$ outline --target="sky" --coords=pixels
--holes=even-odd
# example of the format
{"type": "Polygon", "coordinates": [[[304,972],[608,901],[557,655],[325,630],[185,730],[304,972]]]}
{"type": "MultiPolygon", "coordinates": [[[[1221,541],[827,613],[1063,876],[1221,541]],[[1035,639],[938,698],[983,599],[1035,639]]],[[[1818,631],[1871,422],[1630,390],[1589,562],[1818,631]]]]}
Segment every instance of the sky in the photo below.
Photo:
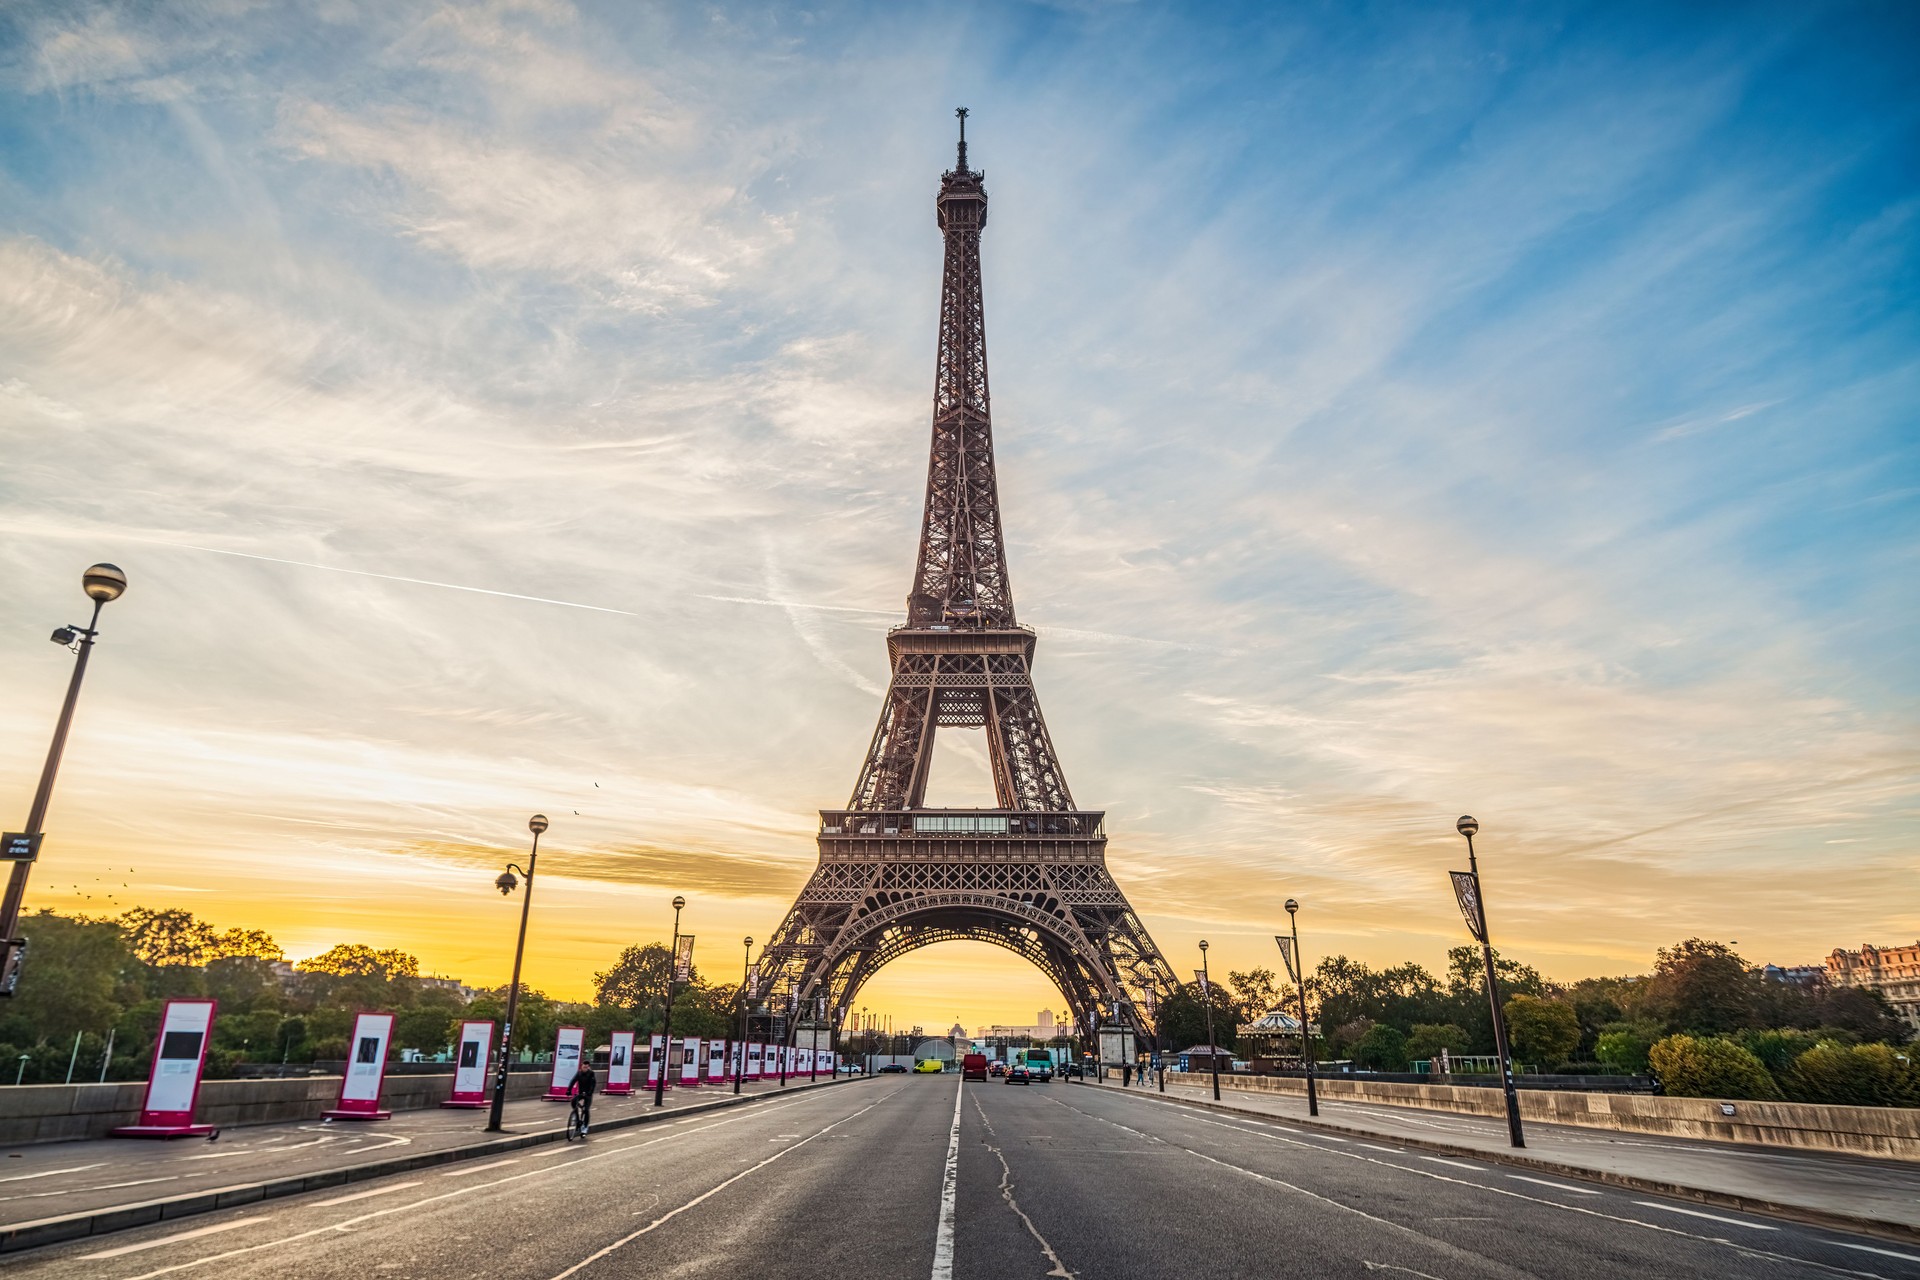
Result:
{"type": "MultiPolygon", "coordinates": [[[[0,810],[25,815],[71,662],[46,632],[85,619],[79,571],[112,560],[132,584],[106,611],[27,906],[110,914],[137,903],[270,930],[295,958],[350,940],[414,951],[426,972],[504,982],[518,910],[491,882],[547,813],[526,973],[549,993],[579,997],[624,945],[662,939],[678,892],[703,970],[730,979],[812,870],[817,809],[845,803],[887,682],[884,630],[904,618],[925,473],[941,245],[931,206],[961,104],[992,203],[982,249],[1003,511],[1020,617],[1039,631],[1036,683],[1076,801],[1108,812],[1109,865],[1176,969],[1278,967],[1272,938],[1294,896],[1308,954],[1438,966],[1465,938],[1445,873],[1465,860],[1454,818],[1475,814],[1495,942],[1556,979],[1647,970],[1658,947],[1699,934],[1777,964],[1920,937],[1920,429],[1920,14],[1905,4],[732,5],[189,0],[138,6],[19,2],[0,18],[0,810]]],[[[896,962],[862,996],[899,1023],[1025,1022],[1060,998],[1011,955],[957,943],[896,962]]],[[[983,803],[979,745],[946,736],[929,800],[983,803]]]]}

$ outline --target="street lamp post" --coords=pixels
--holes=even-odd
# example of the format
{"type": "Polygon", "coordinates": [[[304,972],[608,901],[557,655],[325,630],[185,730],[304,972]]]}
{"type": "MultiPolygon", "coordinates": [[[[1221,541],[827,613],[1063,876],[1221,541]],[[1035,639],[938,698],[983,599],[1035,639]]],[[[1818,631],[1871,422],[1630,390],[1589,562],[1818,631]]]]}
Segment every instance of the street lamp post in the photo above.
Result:
{"type": "Polygon", "coordinates": [[[1307,969],[1300,946],[1297,925],[1298,900],[1290,898],[1284,904],[1289,917],[1292,942],[1292,960],[1297,967],[1296,980],[1298,989],[1300,1030],[1302,1042],[1302,1058],[1305,1075],[1307,1101],[1310,1116],[1318,1116],[1314,1062],[1307,1008],[1305,985],[1307,969]]]}
{"type": "Polygon", "coordinates": [[[549,823],[545,815],[535,814],[529,820],[528,827],[533,837],[529,860],[523,871],[511,862],[495,882],[503,896],[512,893],[517,885],[514,872],[519,869],[527,881],[499,1053],[498,1066],[486,1132],[501,1132],[507,1089],[514,1024],[516,1016],[523,956],[540,835],[548,829],[549,823]]]}
{"type": "Polygon", "coordinates": [[[1215,1040],[1214,1024],[1207,965],[1208,942],[1203,939],[1199,943],[1203,961],[1201,973],[1201,988],[1205,1012],[1209,1046],[1209,1056],[1212,1078],[1213,1100],[1220,1101],[1220,1091],[1217,1046],[1215,1040]]]}
{"type": "Polygon", "coordinates": [[[13,995],[27,943],[16,937],[20,913],[29,876],[88,661],[96,637],[101,608],[124,593],[128,581],[123,571],[110,563],[98,563],[83,572],[83,590],[94,602],[92,617],[86,628],[68,626],[55,629],[50,639],[75,650],[76,661],[24,831],[8,834],[6,854],[13,859],[4,894],[0,899],[0,998],[13,995]]]}
{"type": "Polygon", "coordinates": [[[1472,816],[1461,816],[1455,828],[1467,841],[1469,852],[1469,872],[1451,872],[1458,900],[1470,929],[1482,945],[1485,978],[1492,1018],[1496,1050],[1501,1067],[1510,1145],[1515,1148],[1524,1148],[1525,1144],[1505,1020],[1499,997],[1495,967],[1473,839],[1480,826],[1472,816]]]}
{"type": "Polygon", "coordinates": [[[656,1072],[654,1106],[663,1106],[667,1073],[672,1057],[671,1028],[671,1013],[673,1001],[673,990],[677,961],[680,914],[687,900],[682,896],[677,895],[671,900],[674,911],[673,940],[669,955],[666,982],[666,995],[661,1037],[660,1069],[656,1072]]]}
{"type": "Polygon", "coordinates": [[[738,1061],[733,1071],[733,1092],[738,1095],[741,1089],[741,1078],[744,1073],[747,1053],[746,1042],[748,998],[747,984],[751,976],[751,948],[754,940],[748,935],[743,941],[745,956],[740,998],[740,1029],[741,1035],[738,1061]]]}

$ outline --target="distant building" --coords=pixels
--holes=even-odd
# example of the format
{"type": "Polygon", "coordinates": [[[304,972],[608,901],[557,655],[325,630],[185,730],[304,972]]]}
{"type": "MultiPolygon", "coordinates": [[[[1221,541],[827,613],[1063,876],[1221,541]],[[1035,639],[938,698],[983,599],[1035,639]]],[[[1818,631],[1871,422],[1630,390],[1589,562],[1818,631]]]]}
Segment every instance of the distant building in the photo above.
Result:
{"type": "Polygon", "coordinates": [[[996,1024],[980,1027],[976,1032],[976,1039],[1001,1039],[1005,1040],[1026,1039],[1045,1042],[1071,1033],[1066,1023],[1056,1021],[1056,1016],[1052,1011],[1043,1009],[1038,1012],[1035,1024],[1020,1025],[1008,1024],[996,1024]]]}
{"type": "Polygon", "coordinates": [[[1920,1031],[1920,941],[1912,945],[1882,948],[1867,944],[1857,951],[1835,950],[1825,961],[1825,979],[1832,986],[1860,987],[1879,991],[1903,1020],[1916,1031],[1920,1031]]]}
{"type": "Polygon", "coordinates": [[[1826,967],[1819,965],[1793,966],[1783,966],[1768,964],[1763,967],[1761,971],[1764,978],[1770,981],[1806,986],[1813,986],[1826,980],[1826,967]]]}

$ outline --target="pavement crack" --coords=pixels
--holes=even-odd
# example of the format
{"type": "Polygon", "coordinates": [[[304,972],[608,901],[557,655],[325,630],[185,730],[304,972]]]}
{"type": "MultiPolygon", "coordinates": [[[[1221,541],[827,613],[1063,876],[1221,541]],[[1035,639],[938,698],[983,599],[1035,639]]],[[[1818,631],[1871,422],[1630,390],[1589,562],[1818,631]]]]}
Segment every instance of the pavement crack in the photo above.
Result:
{"type": "MultiPolygon", "coordinates": [[[[1010,1167],[1001,1148],[983,1138],[982,1145],[996,1156],[1003,1170],[999,1188],[1004,1202],[1021,1221],[1052,1265],[1052,1269],[1046,1273],[1045,1277],[1058,1277],[1064,1280],[1075,1280],[1075,1273],[1065,1267],[1062,1260],[1015,1199],[1010,1167]]],[[[976,1094],[973,1099],[988,1137],[998,1137],[976,1094]]]]}

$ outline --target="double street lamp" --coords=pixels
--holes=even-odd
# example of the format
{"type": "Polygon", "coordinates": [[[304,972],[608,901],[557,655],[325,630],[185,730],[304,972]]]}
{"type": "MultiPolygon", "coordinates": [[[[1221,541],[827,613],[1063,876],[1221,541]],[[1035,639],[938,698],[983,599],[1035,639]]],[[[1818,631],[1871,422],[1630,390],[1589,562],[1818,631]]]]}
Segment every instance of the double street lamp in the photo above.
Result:
{"type": "Polygon", "coordinates": [[[1524,1148],[1525,1144],[1505,1020],[1499,995],[1493,954],[1472,838],[1480,830],[1477,821],[1469,815],[1458,818],[1456,829],[1467,841],[1469,852],[1469,871],[1450,873],[1457,899],[1470,931],[1482,946],[1486,986],[1490,1004],[1496,1049],[1502,1074],[1506,1113],[1511,1147],[1524,1148]]]}
{"type": "Polygon", "coordinates": [[[671,904],[674,910],[673,941],[668,957],[659,1069],[655,1074],[654,1107],[663,1106],[667,1074],[672,1060],[671,1019],[674,993],[673,989],[678,961],[680,914],[686,903],[684,896],[675,895],[671,904]]]}
{"type": "Polygon", "coordinates": [[[1299,1017],[1303,1064],[1309,1115],[1318,1116],[1314,1060],[1308,1016],[1305,983],[1307,968],[1300,946],[1297,924],[1298,901],[1289,897],[1284,905],[1290,919],[1291,948],[1284,946],[1286,940],[1279,940],[1298,989],[1299,1017]]]}
{"type": "Polygon", "coordinates": [[[499,1053],[498,1065],[486,1132],[499,1132],[502,1128],[504,1103],[506,1099],[514,1023],[516,1016],[523,956],[540,835],[548,829],[549,821],[544,815],[536,814],[529,819],[528,827],[533,837],[529,859],[524,870],[511,862],[494,883],[503,896],[511,894],[519,884],[514,875],[516,870],[525,877],[526,887],[499,1053]]]}
{"type": "Polygon", "coordinates": [[[1214,1101],[1219,1101],[1221,1096],[1219,1080],[1218,1053],[1215,1038],[1213,1011],[1207,965],[1208,942],[1203,938],[1199,944],[1203,962],[1202,969],[1199,974],[1202,998],[1205,1011],[1213,1094],[1214,1101]]]}
{"type": "Polygon", "coordinates": [[[733,1071],[733,1091],[737,1096],[741,1090],[741,1080],[746,1066],[749,992],[748,987],[751,976],[751,949],[754,942],[750,935],[742,939],[745,956],[743,963],[743,980],[740,991],[740,1038],[738,1052],[739,1057],[733,1071]]]}
{"type": "Polygon", "coordinates": [[[51,641],[70,648],[78,655],[24,831],[5,833],[0,859],[12,862],[4,894],[0,899],[0,997],[12,996],[24,960],[26,941],[15,936],[31,866],[37,856],[43,824],[92,647],[97,636],[99,616],[104,604],[117,599],[127,587],[126,573],[111,563],[98,563],[83,572],[83,590],[95,605],[87,627],[63,626],[52,632],[51,641]]]}

